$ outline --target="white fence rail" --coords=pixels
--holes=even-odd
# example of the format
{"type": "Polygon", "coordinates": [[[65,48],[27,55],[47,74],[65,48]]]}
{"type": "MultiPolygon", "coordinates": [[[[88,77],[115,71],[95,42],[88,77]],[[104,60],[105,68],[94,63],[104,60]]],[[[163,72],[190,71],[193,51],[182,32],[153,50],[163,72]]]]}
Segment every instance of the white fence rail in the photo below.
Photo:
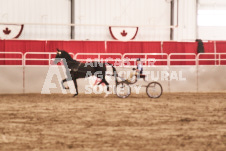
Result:
{"type": "MultiPolygon", "coordinates": [[[[23,59],[24,57],[23,64],[26,65],[27,65],[27,61],[48,61],[48,65],[51,65],[51,61],[53,61],[55,56],[53,58],[52,55],[56,55],[56,53],[54,52],[27,52],[25,53],[23,59]],[[39,58],[33,57],[29,58],[31,57],[28,58],[29,55],[33,55],[31,56],[38,55],[46,55],[49,57],[45,58],[39,58]]],[[[69,53],[72,57],[72,58],[74,57],[74,53],[69,53]]]]}
{"type": "MultiPolygon", "coordinates": [[[[144,66],[156,66],[154,65],[162,66],[160,65],[167,66],[171,66],[176,64],[177,65],[185,65],[187,64],[182,64],[186,62],[190,65],[188,62],[193,63],[192,65],[222,65],[226,64],[226,53],[200,53],[196,55],[195,53],[172,53],[168,55],[169,54],[163,53],[127,53],[123,54],[119,53],[79,53],[75,54],[70,52],[71,57],[76,60],[84,62],[89,61],[99,61],[103,62],[112,61],[117,61],[122,66],[129,62],[133,62],[133,66],[138,58],[141,58],[141,60],[144,66]],[[200,63],[200,62],[204,62],[205,63],[200,63]]],[[[15,65],[33,65],[27,63],[28,61],[43,62],[48,62],[44,64],[46,65],[51,65],[51,61],[53,61],[56,54],[55,52],[27,52],[23,54],[22,52],[0,52],[0,61],[21,61],[21,63],[15,65]],[[16,57],[1,57],[4,55],[19,55],[16,57]],[[40,55],[44,55],[41,58],[40,55]]]]}
{"type": "Polygon", "coordinates": [[[91,61],[99,61],[103,62],[114,61],[120,61],[120,62],[124,59],[121,57],[123,57],[121,53],[78,53],[74,55],[74,59],[80,61],[84,62],[91,61]],[[82,57],[86,59],[79,59],[79,57],[82,57]],[[106,57],[107,55],[107,59],[106,57]],[[94,57],[96,58],[93,58],[94,57]]]}
{"type": "MultiPolygon", "coordinates": [[[[168,61],[168,65],[171,65],[171,62],[181,62],[185,63],[190,62],[194,62],[195,65],[196,63],[196,54],[194,53],[171,53],[169,56],[168,61]],[[178,58],[178,56],[182,58],[180,58],[174,59],[172,58],[177,56],[178,58]],[[193,59],[187,58],[185,57],[191,57],[189,56],[195,57],[193,59]]],[[[185,65],[184,63],[183,65],[185,65]]]]}
{"type": "Polygon", "coordinates": [[[21,52],[0,52],[0,55],[17,55],[21,56],[18,58],[18,56],[14,58],[2,57],[0,56],[0,61],[21,61],[21,64],[17,64],[19,65],[23,65],[24,57],[23,53],[21,52]]]}
{"type": "Polygon", "coordinates": [[[144,66],[152,66],[157,64],[159,65],[161,64],[166,65],[167,65],[168,59],[168,54],[164,53],[124,53],[122,59],[123,57],[122,63],[123,61],[123,65],[124,67],[125,63],[131,62],[135,65],[137,63],[135,63],[138,58],[140,58],[144,66]],[[129,56],[133,56],[134,57],[129,57],[129,56]],[[159,64],[157,63],[161,63],[159,64]]]}
{"type": "MultiPolygon", "coordinates": [[[[196,65],[200,65],[200,61],[214,61],[214,65],[222,65],[222,61],[226,61],[226,53],[201,53],[197,55],[196,58],[196,65]],[[225,56],[223,59],[222,56],[225,55],[225,56]],[[212,57],[210,58],[207,57],[207,56],[211,57],[210,56],[212,57]],[[206,56],[207,58],[205,58],[206,56]]],[[[205,64],[204,62],[203,64],[205,64]]]]}

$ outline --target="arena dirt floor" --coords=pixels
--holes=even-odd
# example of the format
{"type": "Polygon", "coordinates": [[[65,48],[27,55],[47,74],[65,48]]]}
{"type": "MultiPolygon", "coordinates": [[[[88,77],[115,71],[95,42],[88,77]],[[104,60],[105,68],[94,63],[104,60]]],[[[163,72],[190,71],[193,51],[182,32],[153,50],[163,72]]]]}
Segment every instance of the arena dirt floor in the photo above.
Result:
{"type": "Polygon", "coordinates": [[[145,95],[133,95],[126,99],[117,98],[114,94],[104,99],[102,95],[86,95],[82,94],[75,98],[70,95],[56,94],[47,95],[35,94],[0,95],[0,151],[21,150],[83,150],[117,150],[121,151],[126,150],[130,151],[135,150],[170,150],[174,151],[178,150],[205,151],[209,150],[222,151],[226,151],[226,93],[170,93],[164,94],[158,99],[151,99],[145,95]]]}

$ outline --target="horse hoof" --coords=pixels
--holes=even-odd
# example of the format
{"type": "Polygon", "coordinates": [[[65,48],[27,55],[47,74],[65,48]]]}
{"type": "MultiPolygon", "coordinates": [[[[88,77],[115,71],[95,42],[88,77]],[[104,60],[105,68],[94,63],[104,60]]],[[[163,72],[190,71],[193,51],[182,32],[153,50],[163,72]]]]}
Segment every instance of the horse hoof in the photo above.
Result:
{"type": "Polygon", "coordinates": [[[104,98],[108,97],[108,93],[106,93],[104,97],[104,98]]]}
{"type": "Polygon", "coordinates": [[[73,97],[77,96],[79,94],[75,94],[73,97]]]}

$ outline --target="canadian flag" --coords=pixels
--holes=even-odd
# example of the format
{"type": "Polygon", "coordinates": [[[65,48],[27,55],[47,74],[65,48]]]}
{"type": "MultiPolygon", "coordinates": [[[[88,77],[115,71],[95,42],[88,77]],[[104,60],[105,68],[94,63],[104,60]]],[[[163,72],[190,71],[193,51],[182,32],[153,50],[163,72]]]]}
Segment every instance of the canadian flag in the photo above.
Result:
{"type": "Polygon", "coordinates": [[[18,38],[21,34],[23,30],[24,25],[22,23],[21,25],[15,24],[8,24],[10,25],[5,24],[1,24],[0,27],[0,39],[11,39],[18,38]]]}
{"type": "Polygon", "coordinates": [[[126,41],[133,40],[136,36],[138,31],[138,27],[126,27],[114,26],[110,26],[109,29],[111,35],[113,39],[122,41],[126,41]]]}

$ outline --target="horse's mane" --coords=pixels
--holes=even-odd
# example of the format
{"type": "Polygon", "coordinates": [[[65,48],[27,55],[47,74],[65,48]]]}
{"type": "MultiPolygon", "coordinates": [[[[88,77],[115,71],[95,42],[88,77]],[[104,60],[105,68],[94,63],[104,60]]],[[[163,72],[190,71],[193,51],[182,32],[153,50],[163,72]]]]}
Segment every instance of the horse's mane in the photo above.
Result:
{"type": "Polygon", "coordinates": [[[69,53],[63,50],[60,51],[63,53],[65,59],[69,61],[77,61],[75,60],[71,57],[69,53]]]}

